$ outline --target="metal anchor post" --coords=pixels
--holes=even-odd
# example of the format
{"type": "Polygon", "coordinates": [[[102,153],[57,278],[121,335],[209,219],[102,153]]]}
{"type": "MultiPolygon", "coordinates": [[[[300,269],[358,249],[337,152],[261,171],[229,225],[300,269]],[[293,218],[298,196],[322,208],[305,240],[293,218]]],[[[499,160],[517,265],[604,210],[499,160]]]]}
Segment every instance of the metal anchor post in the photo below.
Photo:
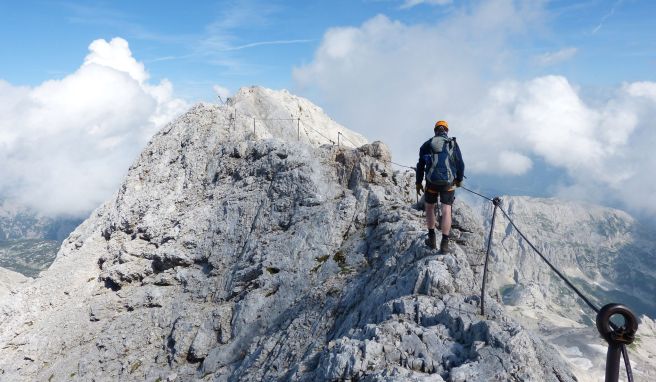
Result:
{"type": "MultiPolygon", "coordinates": [[[[609,345],[607,355],[605,382],[617,382],[619,378],[620,362],[620,357],[625,350],[625,346],[630,344],[634,341],[638,326],[638,322],[634,313],[627,307],[621,304],[612,303],[606,305],[598,312],[596,320],[596,326],[602,338],[607,341],[609,345]],[[619,327],[610,321],[611,317],[617,314],[621,315],[624,319],[624,325],[619,327]]],[[[627,372],[631,381],[632,379],[630,368],[627,372]]]]}
{"type": "Polygon", "coordinates": [[[489,238],[488,239],[487,248],[484,266],[483,274],[483,278],[481,292],[481,303],[480,305],[481,311],[480,315],[484,315],[484,311],[485,301],[484,299],[485,293],[487,276],[489,257],[491,246],[492,244],[494,228],[497,209],[502,205],[502,201],[499,197],[495,197],[492,201],[494,206],[490,228],[489,238]]]}

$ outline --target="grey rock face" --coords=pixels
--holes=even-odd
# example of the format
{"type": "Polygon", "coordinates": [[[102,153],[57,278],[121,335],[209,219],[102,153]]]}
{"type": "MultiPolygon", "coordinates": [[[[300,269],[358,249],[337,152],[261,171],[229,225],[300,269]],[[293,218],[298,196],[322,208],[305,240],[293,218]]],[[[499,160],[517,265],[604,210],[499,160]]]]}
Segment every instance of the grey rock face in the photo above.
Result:
{"type": "Polygon", "coordinates": [[[18,273],[4,268],[0,268],[0,300],[8,299],[10,294],[15,294],[23,282],[24,284],[27,280],[24,276],[18,273]]]}
{"type": "Polygon", "coordinates": [[[485,317],[478,314],[482,228],[474,212],[460,202],[454,208],[454,252],[443,256],[424,247],[425,230],[422,215],[411,207],[414,197],[413,174],[392,171],[389,150],[379,141],[353,149],[321,144],[310,134],[306,141],[277,128],[252,132],[252,124],[221,124],[233,113],[247,115],[248,110],[271,113],[300,107],[317,132],[339,131],[355,141],[358,136],[342,128],[304,101],[285,93],[245,89],[225,107],[200,104],[156,135],[129,171],[119,191],[65,241],[52,268],[0,303],[0,378],[10,380],[177,380],[248,381],[275,380],[456,381],[521,380],[570,381],[575,379],[560,357],[545,343],[505,314],[502,306],[491,300],[485,317]]]}

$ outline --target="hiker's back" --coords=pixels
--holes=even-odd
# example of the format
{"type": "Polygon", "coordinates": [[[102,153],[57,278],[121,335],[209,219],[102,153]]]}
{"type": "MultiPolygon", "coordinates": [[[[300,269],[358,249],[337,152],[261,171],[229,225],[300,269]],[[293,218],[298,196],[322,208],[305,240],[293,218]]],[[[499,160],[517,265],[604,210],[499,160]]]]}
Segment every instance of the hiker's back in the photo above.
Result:
{"type": "Polygon", "coordinates": [[[455,179],[457,169],[454,156],[455,138],[450,138],[445,135],[440,134],[428,141],[429,145],[430,153],[424,154],[424,160],[426,164],[426,181],[437,186],[448,186],[452,185],[455,179]]]}

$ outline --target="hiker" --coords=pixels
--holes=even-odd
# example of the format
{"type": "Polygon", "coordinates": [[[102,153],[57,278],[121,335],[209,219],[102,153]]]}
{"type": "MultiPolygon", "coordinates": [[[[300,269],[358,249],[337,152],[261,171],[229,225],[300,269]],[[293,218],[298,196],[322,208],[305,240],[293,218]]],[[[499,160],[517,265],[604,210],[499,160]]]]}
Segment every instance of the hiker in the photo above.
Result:
{"type": "Polygon", "coordinates": [[[416,190],[418,195],[425,191],[422,182],[426,174],[425,201],[425,207],[428,232],[428,238],[425,242],[431,249],[436,249],[436,240],[435,227],[436,223],[435,210],[435,204],[439,198],[442,205],[440,226],[442,234],[440,246],[441,253],[447,253],[449,249],[449,236],[451,225],[451,210],[455,197],[455,188],[460,187],[464,176],[464,164],[460,150],[455,138],[448,138],[448,125],[447,121],[439,120],[434,127],[434,136],[423,144],[420,149],[416,173],[416,190]]]}

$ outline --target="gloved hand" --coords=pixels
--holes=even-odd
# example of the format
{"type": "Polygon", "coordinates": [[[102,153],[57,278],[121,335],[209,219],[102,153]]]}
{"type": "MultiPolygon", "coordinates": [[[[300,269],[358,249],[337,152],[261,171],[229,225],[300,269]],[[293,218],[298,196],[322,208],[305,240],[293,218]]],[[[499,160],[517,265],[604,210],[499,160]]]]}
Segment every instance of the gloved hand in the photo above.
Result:
{"type": "Polygon", "coordinates": [[[463,180],[456,180],[454,184],[455,184],[456,187],[461,187],[462,185],[463,180]]]}
{"type": "Polygon", "coordinates": [[[417,185],[416,183],[416,189],[417,195],[421,195],[424,190],[423,184],[422,183],[418,183],[417,185]]]}

